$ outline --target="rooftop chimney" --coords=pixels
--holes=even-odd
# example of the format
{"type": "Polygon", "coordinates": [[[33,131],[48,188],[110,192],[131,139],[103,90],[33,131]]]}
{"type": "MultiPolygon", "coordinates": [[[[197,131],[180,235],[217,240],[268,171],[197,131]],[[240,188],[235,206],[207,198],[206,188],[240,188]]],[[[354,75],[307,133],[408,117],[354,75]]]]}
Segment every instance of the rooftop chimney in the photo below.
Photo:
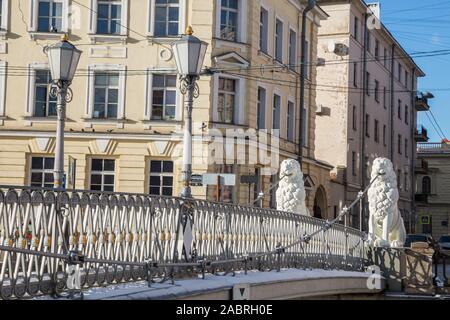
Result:
{"type": "Polygon", "coordinates": [[[378,19],[379,20],[381,21],[381,6],[380,2],[375,2],[377,3],[368,3],[367,5],[368,7],[378,19]]]}

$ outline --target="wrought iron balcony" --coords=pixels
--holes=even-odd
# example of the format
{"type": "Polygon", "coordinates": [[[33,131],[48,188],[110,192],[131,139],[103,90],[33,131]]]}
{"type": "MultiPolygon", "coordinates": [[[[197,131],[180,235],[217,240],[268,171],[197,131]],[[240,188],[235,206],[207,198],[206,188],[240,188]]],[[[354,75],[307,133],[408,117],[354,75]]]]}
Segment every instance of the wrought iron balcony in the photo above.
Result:
{"type": "Polygon", "coordinates": [[[424,127],[422,125],[420,130],[415,130],[415,135],[414,135],[416,143],[417,142],[428,142],[429,138],[427,133],[427,129],[424,127]]]}
{"type": "Polygon", "coordinates": [[[434,97],[431,93],[427,93],[425,94],[421,93],[417,96],[416,97],[415,106],[417,111],[426,111],[430,110],[430,107],[428,101],[430,98],[434,98],[434,97]]]}

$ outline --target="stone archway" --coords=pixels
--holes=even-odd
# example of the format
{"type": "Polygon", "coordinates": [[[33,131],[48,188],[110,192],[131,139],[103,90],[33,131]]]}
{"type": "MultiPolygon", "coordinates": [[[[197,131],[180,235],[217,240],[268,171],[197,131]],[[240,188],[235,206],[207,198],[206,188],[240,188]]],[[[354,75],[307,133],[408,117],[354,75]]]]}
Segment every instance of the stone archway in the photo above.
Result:
{"type": "Polygon", "coordinates": [[[319,186],[316,191],[314,202],[313,212],[313,216],[317,218],[323,219],[327,218],[327,202],[326,193],[323,187],[324,186],[319,186]]]}

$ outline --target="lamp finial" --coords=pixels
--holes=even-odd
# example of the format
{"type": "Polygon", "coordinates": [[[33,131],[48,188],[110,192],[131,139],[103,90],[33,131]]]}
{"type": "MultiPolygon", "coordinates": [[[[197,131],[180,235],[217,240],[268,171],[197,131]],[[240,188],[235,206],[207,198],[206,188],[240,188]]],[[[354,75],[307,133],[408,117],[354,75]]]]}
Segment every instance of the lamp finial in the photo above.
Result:
{"type": "Polygon", "coordinates": [[[61,41],[66,42],[70,41],[69,40],[69,38],[68,34],[65,33],[65,34],[61,36],[61,41]]]}
{"type": "Polygon", "coordinates": [[[192,26],[188,26],[186,29],[186,35],[192,35],[194,32],[192,28],[192,26]]]}

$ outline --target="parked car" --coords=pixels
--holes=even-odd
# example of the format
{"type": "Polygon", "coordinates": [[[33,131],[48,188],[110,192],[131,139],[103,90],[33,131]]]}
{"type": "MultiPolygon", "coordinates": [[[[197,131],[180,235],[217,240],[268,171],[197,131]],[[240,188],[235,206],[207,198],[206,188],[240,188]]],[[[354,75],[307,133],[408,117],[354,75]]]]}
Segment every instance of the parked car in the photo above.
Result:
{"type": "Polygon", "coordinates": [[[433,243],[433,239],[431,235],[427,234],[408,234],[404,245],[406,247],[411,247],[411,244],[417,242],[422,242],[429,243],[429,244],[433,243]]]}
{"type": "Polygon", "coordinates": [[[438,242],[441,249],[446,250],[450,250],[450,235],[444,235],[442,236],[441,236],[438,242]]]}

